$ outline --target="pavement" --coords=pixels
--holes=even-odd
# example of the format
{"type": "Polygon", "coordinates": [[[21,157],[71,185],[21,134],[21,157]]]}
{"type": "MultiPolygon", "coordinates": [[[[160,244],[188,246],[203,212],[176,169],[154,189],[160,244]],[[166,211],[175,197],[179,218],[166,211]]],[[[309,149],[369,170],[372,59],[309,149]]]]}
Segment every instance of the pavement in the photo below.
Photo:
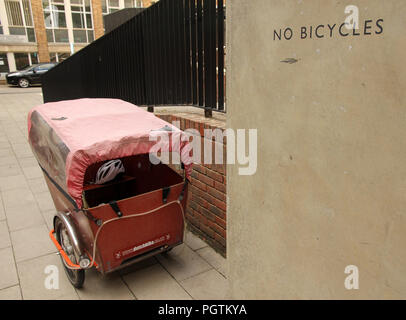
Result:
{"type": "Polygon", "coordinates": [[[227,299],[228,287],[226,265],[226,260],[200,239],[187,231],[184,244],[176,248],[166,255],[159,255],[120,271],[103,277],[95,270],[86,270],[86,279],[83,288],[79,290],[72,287],[65,274],[59,257],[48,236],[55,210],[53,203],[41,171],[27,141],[27,113],[34,106],[43,103],[41,89],[37,87],[25,89],[0,85],[0,300],[35,299],[108,299],[141,299],[154,300],[169,299],[173,300],[182,299],[212,299],[216,300],[227,299]]]}

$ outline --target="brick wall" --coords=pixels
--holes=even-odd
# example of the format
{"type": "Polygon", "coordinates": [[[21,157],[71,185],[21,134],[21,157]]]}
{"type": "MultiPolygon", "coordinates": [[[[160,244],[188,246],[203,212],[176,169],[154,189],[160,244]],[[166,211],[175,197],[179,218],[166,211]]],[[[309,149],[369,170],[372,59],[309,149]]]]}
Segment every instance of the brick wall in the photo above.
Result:
{"type": "Polygon", "coordinates": [[[50,58],[47,39],[44,18],[42,3],[42,0],[31,0],[31,6],[34,23],[35,29],[36,40],[38,47],[38,57],[40,62],[49,62],[50,58]]]}
{"type": "Polygon", "coordinates": [[[95,39],[97,39],[102,36],[104,35],[103,19],[102,12],[102,8],[101,1],[99,0],[91,0],[93,18],[94,28],[94,33],[95,39]]]}
{"type": "MultiPolygon", "coordinates": [[[[215,165],[194,164],[189,188],[188,203],[186,215],[189,229],[196,234],[222,255],[226,255],[226,164],[215,165]]],[[[181,130],[192,128],[196,129],[204,139],[204,129],[224,129],[223,125],[220,123],[212,125],[210,119],[200,120],[201,116],[187,115],[188,116],[156,114],[157,116],[170,123],[175,121],[179,121],[181,130]]],[[[226,140],[222,146],[224,151],[226,148],[226,140]]]]}

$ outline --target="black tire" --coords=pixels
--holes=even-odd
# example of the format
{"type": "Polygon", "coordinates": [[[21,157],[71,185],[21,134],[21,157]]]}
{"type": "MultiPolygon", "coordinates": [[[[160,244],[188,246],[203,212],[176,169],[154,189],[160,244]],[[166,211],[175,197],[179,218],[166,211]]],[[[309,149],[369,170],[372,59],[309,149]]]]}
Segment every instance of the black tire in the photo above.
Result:
{"type": "MultiPolygon", "coordinates": [[[[78,270],[73,270],[66,267],[62,256],[61,257],[62,263],[64,267],[65,272],[69,280],[74,287],[79,289],[83,287],[84,282],[85,278],[85,270],[82,269],[78,270]]],[[[66,248],[63,242],[62,235],[65,229],[65,227],[61,220],[57,217],[55,220],[55,228],[56,238],[58,242],[68,255],[72,262],[76,264],[77,264],[76,258],[74,254],[70,254],[66,250],[66,248]]],[[[72,242],[68,234],[68,239],[70,243],[72,242]]],[[[67,232],[64,233],[67,234],[67,232]]]]}
{"type": "Polygon", "coordinates": [[[25,78],[22,78],[18,80],[18,86],[21,88],[27,88],[31,85],[30,84],[29,80],[25,78]]]}

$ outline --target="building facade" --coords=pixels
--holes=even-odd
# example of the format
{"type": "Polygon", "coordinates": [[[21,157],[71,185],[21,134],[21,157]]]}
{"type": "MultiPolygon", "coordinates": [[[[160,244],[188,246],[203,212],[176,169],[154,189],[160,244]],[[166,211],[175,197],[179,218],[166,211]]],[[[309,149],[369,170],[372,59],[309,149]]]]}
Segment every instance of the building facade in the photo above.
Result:
{"type": "Polygon", "coordinates": [[[0,0],[0,79],[4,79],[5,73],[21,69],[26,66],[41,62],[60,62],[104,34],[103,16],[125,8],[140,8],[149,6],[156,1],[148,0],[0,0]]]}

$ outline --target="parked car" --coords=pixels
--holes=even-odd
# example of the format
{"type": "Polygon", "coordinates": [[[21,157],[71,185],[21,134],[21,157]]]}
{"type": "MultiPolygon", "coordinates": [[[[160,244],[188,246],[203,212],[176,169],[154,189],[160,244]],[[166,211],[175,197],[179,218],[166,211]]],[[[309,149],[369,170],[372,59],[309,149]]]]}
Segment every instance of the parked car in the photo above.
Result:
{"type": "Polygon", "coordinates": [[[43,63],[39,64],[36,64],[25,68],[19,71],[11,72],[6,75],[6,80],[9,85],[17,85],[22,88],[26,88],[33,84],[41,84],[41,76],[56,65],[56,63],[43,63]]]}

